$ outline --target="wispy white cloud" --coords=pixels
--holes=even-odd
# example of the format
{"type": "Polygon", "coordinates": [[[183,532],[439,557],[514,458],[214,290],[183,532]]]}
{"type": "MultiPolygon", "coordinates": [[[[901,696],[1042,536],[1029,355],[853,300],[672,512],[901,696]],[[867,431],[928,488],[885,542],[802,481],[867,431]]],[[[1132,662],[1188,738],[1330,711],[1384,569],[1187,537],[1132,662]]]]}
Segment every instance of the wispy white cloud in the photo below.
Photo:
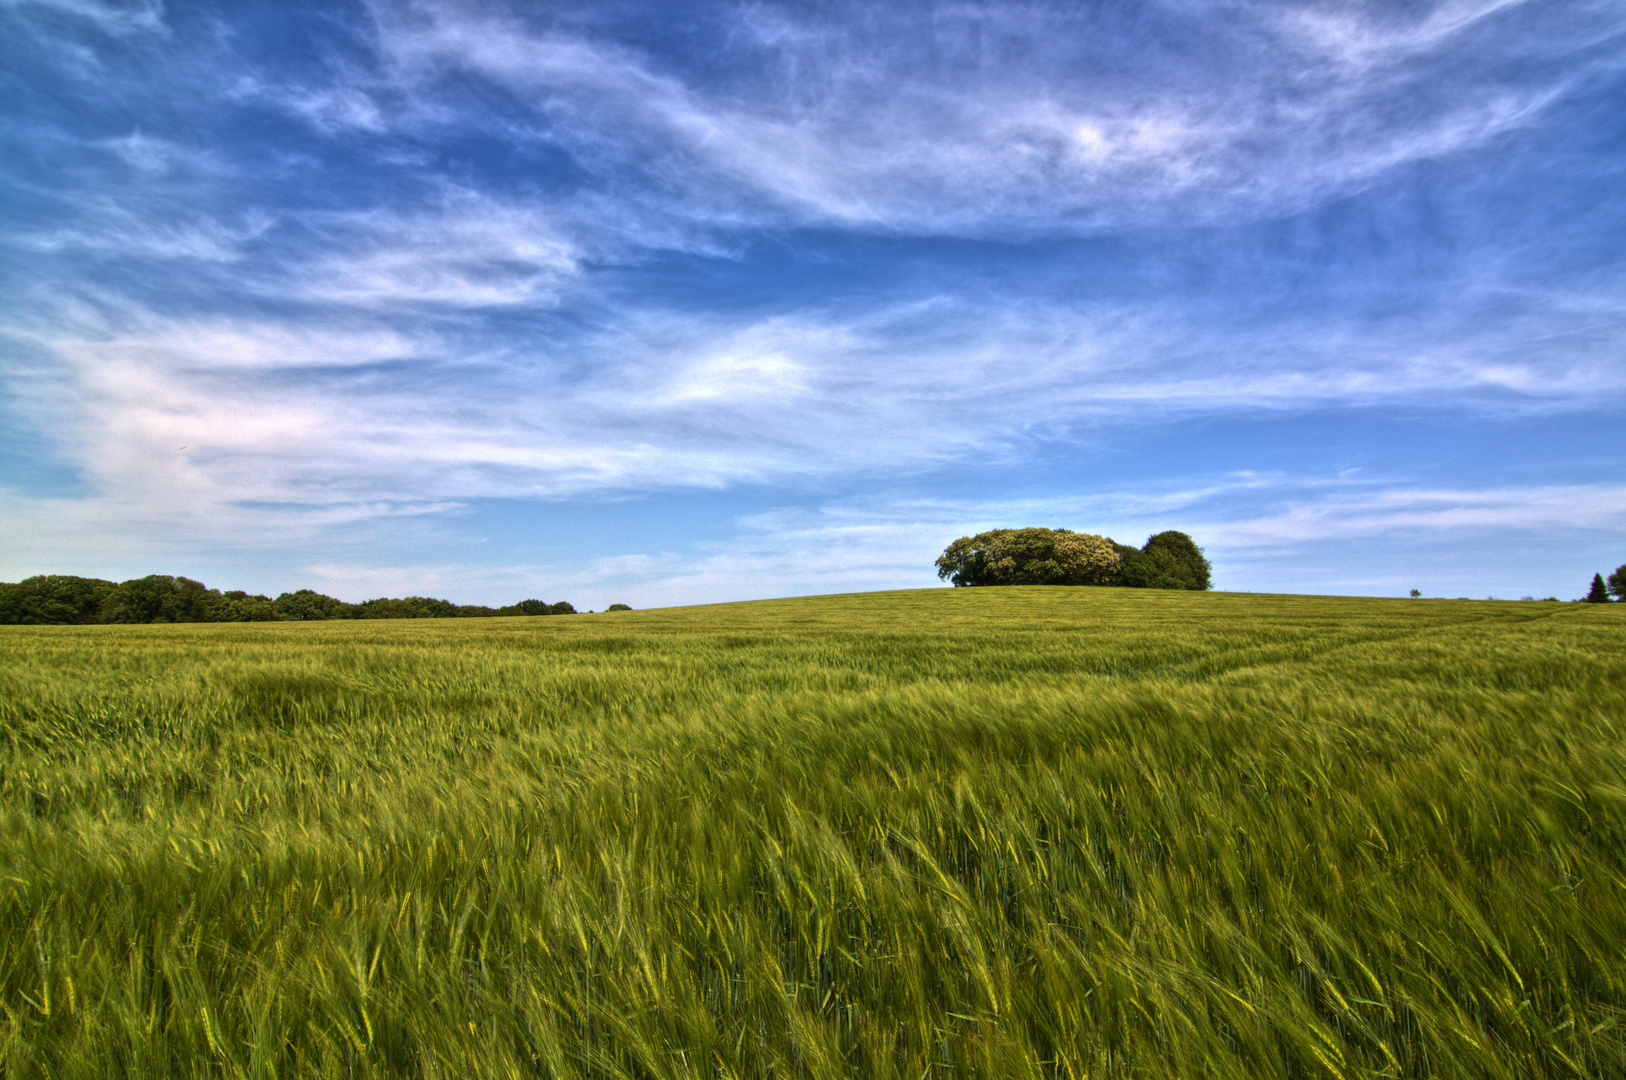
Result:
{"type": "MultiPolygon", "coordinates": [[[[1498,49],[1479,59],[1480,37],[1500,21],[1523,17],[1521,2],[1431,4],[1415,14],[1344,5],[1222,6],[1201,14],[1156,8],[1131,21],[1034,5],[802,12],[766,4],[738,10],[717,44],[729,62],[707,76],[574,25],[549,27],[500,6],[427,3],[374,3],[371,33],[383,64],[331,63],[323,80],[307,73],[295,81],[242,69],[213,91],[199,81],[187,90],[273,104],[324,132],[429,137],[474,125],[502,138],[563,147],[593,180],[563,208],[580,235],[650,244],[706,244],[708,232],[746,225],[807,224],[977,236],[1048,235],[1152,222],[1229,221],[1288,213],[1363,187],[1400,167],[1479,148],[1533,124],[1591,69],[1620,65],[1597,45],[1626,33],[1626,17],[1606,5],[1565,5],[1562,18],[1547,19],[1539,48],[1521,46],[1517,27],[1497,37],[1498,49]],[[507,89],[517,107],[507,112],[470,112],[458,79],[470,74],[507,89]],[[1540,56],[1513,78],[1501,63],[1509,47],[1540,56]],[[1176,44],[1200,25],[1206,37],[1201,58],[1176,44]]],[[[146,26],[162,9],[54,0],[57,4],[146,26]]],[[[153,144],[127,150],[155,167],[153,144]]]]}
{"type": "Polygon", "coordinates": [[[268,215],[251,214],[239,223],[228,223],[212,215],[191,213],[157,215],[111,198],[98,197],[81,201],[74,223],[43,228],[15,230],[1,242],[43,254],[92,255],[125,260],[198,261],[208,263],[236,262],[243,257],[245,244],[263,234],[273,221],[268,215]]]}
{"type": "Polygon", "coordinates": [[[1531,566],[1524,553],[1565,541],[1572,547],[1578,529],[1604,535],[1626,533],[1626,487],[1611,483],[1445,490],[1393,484],[1393,478],[1346,479],[1238,473],[1195,486],[1127,487],[1086,495],[988,500],[870,496],[741,516],[729,536],[691,549],[615,555],[574,563],[371,565],[363,561],[313,564],[306,571],[324,587],[349,598],[427,588],[495,603],[538,588],[598,610],[615,601],[650,607],[786,596],[934,586],[934,559],[953,538],[996,527],[1043,525],[1103,533],[1134,545],[1167,528],[1185,530],[1203,544],[1216,568],[1218,588],[1231,590],[1361,592],[1396,595],[1422,584],[1433,594],[1568,595],[1582,583],[1564,555],[1531,566]],[[1350,546],[1381,542],[1386,558],[1349,566],[1350,546]],[[1475,551],[1473,559],[1439,558],[1464,538],[1475,551]],[[1473,543],[1495,538],[1488,551],[1473,543]]]}
{"type": "Polygon", "coordinates": [[[450,189],[405,211],[372,209],[356,212],[302,215],[303,223],[325,234],[317,252],[306,260],[283,264],[284,274],[265,281],[261,288],[272,295],[294,295],[325,304],[373,310],[431,305],[451,311],[520,305],[546,305],[556,301],[561,285],[578,271],[579,251],[544,209],[496,200],[465,190],[450,189]]]}
{"type": "Polygon", "coordinates": [[[1626,483],[1604,483],[1449,489],[1393,487],[1380,490],[1335,488],[1319,492],[1317,499],[1300,501],[1283,509],[1248,520],[1215,522],[1210,527],[1216,546],[1257,551],[1324,539],[1362,539],[1422,534],[1438,537],[1451,532],[1469,532],[1487,529],[1567,531],[1588,530],[1626,535],[1626,483]]]}
{"type": "MultiPolygon", "coordinates": [[[[710,8],[705,54],[614,30],[612,11],[379,1],[357,26],[326,19],[334,48],[271,58],[222,23],[207,32],[156,5],[4,0],[4,15],[54,47],[28,55],[52,90],[22,104],[0,181],[23,207],[0,227],[11,290],[0,316],[0,385],[8,411],[84,481],[76,500],[6,496],[28,542],[164,544],[164,536],[313,538],[332,528],[448,515],[476,498],[545,499],[748,484],[820,484],[847,490],[963,463],[1022,462],[1036,444],[1186,417],[1360,406],[1572,413],[1626,399],[1626,278],[1584,235],[1556,244],[1536,223],[1507,228],[1508,206],[1476,201],[1524,132],[1579,131],[1575,96],[1621,68],[1626,18],[1618,4],[1455,2],[1431,6],[1148,5],[1134,16],[1047,5],[710,8]],[[781,283],[745,282],[748,260],[771,247],[795,250],[781,283]],[[1073,244],[1077,262],[1047,265],[1038,245],[938,244],[945,237],[1073,244]],[[1359,194],[1390,180],[1417,208],[1391,219],[1359,194]],[[1412,166],[1456,158],[1478,163],[1445,181],[1412,166]],[[858,244],[878,261],[875,274],[848,283],[858,244]],[[698,254],[737,263],[709,286],[698,254]],[[1452,224],[1458,200],[1483,219],[1452,224]]],[[[744,587],[800,591],[901,581],[956,513],[993,524],[1034,504],[905,516],[747,520],[726,550],[617,556],[568,580],[645,583],[668,599],[744,587]],[[837,566],[814,557],[835,529],[868,555],[837,566]]],[[[1351,480],[1337,494],[1203,519],[1222,543],[1263,547],[1407,530],[1499,529],[1525,511],[1553,528],[1607,529],[1612,518],[1562,518],[1563,484],[1512,489],[1505,502],[1447,485],[1370,490],[1351,480]]],[[[1075,510],[1140,527],[1157,514],[1110,494],[1075,510]]],[[[1574,215],[1609,200],[1611,159],[1594,157],[1574,215]]],[[[1534,138],[1520,152],[1529,176],[1564,172],[1534,138]]],[[[1172,510],[1195,513],[1206,496],[1160,493],[1172,510]]]]}
{"type": "MultiPolygon", "coordinates": [[[[1017,300],[909,303],[855,312],[763,315],[610,310],[603,328],[550,344],[471,336],[459,317],[401,320],[393,305],[424,301],[470,303],[463,281],[426,283],[417,293],[379,278],[425,251],[423,273],[469,237],[431,231],[403,251],[367,256],[383,268],[334,279],[348,316],[324,307],[306,321],[246,314],[179,317],[116,304],[55,306],[12,335],[28,343],[51,376],[35,408],[50,417],[67,456],[103,491],[138,497],[153,520],[251,501],[296,504],[318,521],[334,507],[485,497],[555,498],[593,493],[863,475],[901,476],[964,458],[1018,460],[1034,439],[1069,437],[1079,426],[1231,411],[1413,401],[1428,395],[1517,392],[1527,409],[1626,394],[1626,370],[1593,360],[1513,358],[1498,347],[1505,328],[1477,339],[1457,326],[1367,336],[1359,351],[1331,327],[1213,335],[1175,308],[1154,307],[1137,314],[1017,300]]],[[[518,243],[509,234],[476,230],[472,251],[518,243]]]]}
{"type": "MultiPolygon", "coordinates": [[[[535,30],[521,19],[486,8],[424,4],[378,7],[380,42],[400,78],[424,104],[447,71],[475,72],[506,87],[536,112],[539,129],[624,186],[634,175],[661,189],[667,212],[800,220],[893,230],[974,234],[1089,229],[1131,221],[1214,220],[1286,212],[1361,186],[1399,166],[1468,150],[1530,123],[1564,91],[1575,71],[1515,83],[1459,54],[1449,60],[1457,85],[1451,93],[1414,63],[1424,54],[1443,53],[1511,4],[1445,5],[1415,20],[1346,8],[1235,9],[1205,44],[1211,56],[1200,64],[1133,36],[1134,28],[1094,25],[1043,7],[870,12],[843,23],[769,7],[750,8],[732,42],[740,77],[707,85],[665,68],[655,59],[577,31],[535,30]],[[1139,56],[1133,75],[1120,69],[1126,49],[1139,56]]],[[[1619,35],[1626,21],[1597,16],[1619,35]]]]}
{"type": "Polygon", "coordinates": [[[137,33],[162,33],[165,29],[163,0],[48,0],[0,0],[0,7],[27,12],[32,9],[64,14],[86,21],[106,33],[119,36],[137,33]]]}
{"type": "Polygon", "coordinates": [[[381,132],[387,129],[384,113],[376,100],[363,88],[342,83],[310,89],[278,87],[274,89],[261,86],[256,80],[244,79],[237,84],[236,91],[246,97],[263,97],[304,118],[316,128],[327,134],[338,134],[357,131],[381,132]]]}
{"type": "Polygon", "coordinates": [[[177,158],[188,154],[185,150],[172,141],[153,137],[135,130],[124,136],[103,141],[104,145],[137,172],[150,176],[158,176],[168,173],[175,165],[177,158]]]}
{"type": "Polygon", "coordinates": [[[1387,9],[1377,5],[1347,4],[1322,6],[1310,5],[1285,5],[1267,16],[1289,42],[1320,63],[1329,63],[1341,70],[1367,72],[1374,68],[1392,66],[1437,50],[1499,14],[1527,5],[1531,0],[1448,0],[1436,4],[1387,9]]]}

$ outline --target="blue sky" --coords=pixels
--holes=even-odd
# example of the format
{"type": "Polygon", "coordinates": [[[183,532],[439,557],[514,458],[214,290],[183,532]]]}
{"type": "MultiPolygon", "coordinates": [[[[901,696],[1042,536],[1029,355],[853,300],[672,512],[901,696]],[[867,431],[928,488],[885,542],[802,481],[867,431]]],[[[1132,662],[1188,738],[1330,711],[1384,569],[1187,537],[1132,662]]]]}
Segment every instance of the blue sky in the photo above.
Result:
{"type": "Polygon", "coordinates": [[[1064,526],[1133,542],[1174,527],[1206,546],[1222,590],[1572,598],[1626,555],[1626,5],[1597,2],[932,4],[196,3],[0,0],[0,575],[177,573],[256,592],[312,587],[352,600],[411,592],[486,603],[529,596],[635,607],[936,584],[931,560],[954,537],[1004,524],[1064,526]]]}

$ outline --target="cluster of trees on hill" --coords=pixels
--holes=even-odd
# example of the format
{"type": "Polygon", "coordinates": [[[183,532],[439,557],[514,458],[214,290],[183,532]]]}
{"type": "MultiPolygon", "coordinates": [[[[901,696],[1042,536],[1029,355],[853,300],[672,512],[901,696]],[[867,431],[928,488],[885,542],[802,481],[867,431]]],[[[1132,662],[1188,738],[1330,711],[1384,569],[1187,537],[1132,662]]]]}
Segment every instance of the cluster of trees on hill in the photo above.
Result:
{"type": "Polygon", "coordinates": [[[299,620],[432,618],[529,615],[575,614],[570,602],[547,603],[532,599],[499,608],[475,605],[457,605],[445,600],[424,597],[378,598],[353,605],[308,589],[282,593],[274,599],[237,590],[222,592],[185,577],[154,575],[118,583],[106,580],[62,575],[41,575],[15,583],[0,583],[0,624],[47,624],[228,622],[299,620]]]}
{"type": "Polygon", "coordinates": [[[1030,527],[1015,529],[996,529],[953,541],[936,561],[938,576],[958,586],[1017,585],[1090,585],[1206,591],[1211,588],[1211,565],[1189,535],[1174,530],[1153,535],[1138,549],[1107,537],[1061,529],[1030,527]]]}

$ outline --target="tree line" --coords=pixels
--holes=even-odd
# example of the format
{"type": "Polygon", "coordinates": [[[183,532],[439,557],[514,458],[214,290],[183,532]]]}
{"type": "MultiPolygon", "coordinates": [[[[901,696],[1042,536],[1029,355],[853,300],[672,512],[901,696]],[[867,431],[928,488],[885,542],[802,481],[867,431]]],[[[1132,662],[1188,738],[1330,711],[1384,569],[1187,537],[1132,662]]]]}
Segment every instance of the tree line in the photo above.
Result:
{"type": "Polygon", "coordinates": [[[577,612],[569,602],[547,603],[533,598],[498,608],[479,605],[460,605],[430,597],[379,598],[353,604],[307,589],[283,593],[275,598],[235,590],[223,592],[186,577],[155,575],[120,582],[63,575],[39,575],[14,583],[0,583],[0,624],[60,624],[296,621],[357,619],[441,618],[573,614],[577,612]]]}
{"type": "Polygon", "coordinates": [[[992,530],[953,541],[936,561],[939,576],[957,586],[1027,585],[1083,585],[1192,590],[1201,591],[1211,589],[1211,565],[1189,534],[1172,530],[1151,536],[1140,549],[1117,542],[1108,537],[1052,528],[1030,527],[992,530]]]}

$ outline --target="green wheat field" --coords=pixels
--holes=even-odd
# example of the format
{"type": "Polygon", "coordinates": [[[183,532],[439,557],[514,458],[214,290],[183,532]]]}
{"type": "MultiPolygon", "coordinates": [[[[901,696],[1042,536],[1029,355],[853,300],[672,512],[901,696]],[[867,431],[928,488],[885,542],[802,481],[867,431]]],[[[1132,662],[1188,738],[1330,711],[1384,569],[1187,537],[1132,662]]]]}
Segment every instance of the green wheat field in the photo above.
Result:
{"type": "Polygon", "coordinates": [[[0,628],[0,1068],[7,1077],[1146,1077],[1626,1077],[1626,605],[1282,597],[1110,589],[1015,587],[881,593],[574,617],[170,626],[0,628]]]}

